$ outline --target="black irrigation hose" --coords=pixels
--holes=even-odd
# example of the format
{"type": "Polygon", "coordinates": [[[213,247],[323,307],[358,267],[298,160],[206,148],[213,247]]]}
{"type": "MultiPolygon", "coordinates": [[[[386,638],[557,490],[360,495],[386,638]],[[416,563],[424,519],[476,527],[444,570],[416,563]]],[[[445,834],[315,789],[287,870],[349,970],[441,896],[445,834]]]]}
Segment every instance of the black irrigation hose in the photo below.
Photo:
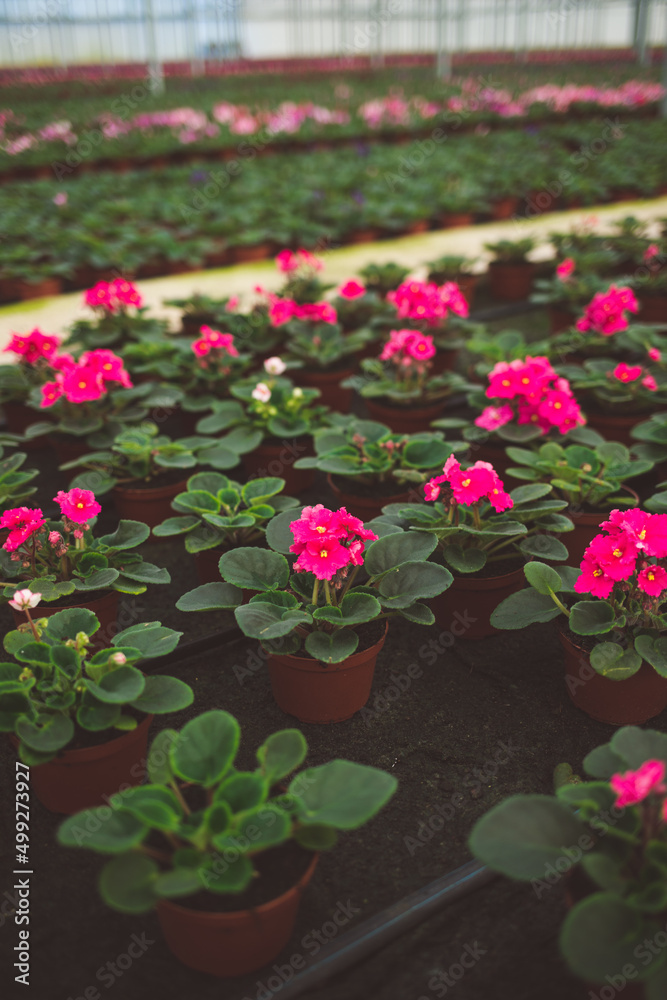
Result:
{"type": "Polygon", "coordinates": [[[319,959],[308,967],[280,991],[281,1000],[294,1000],[306,991],[312,991],[322,987],[328,980],[343,973],[431,917],[446,905],[466,895],[497,877],[497,873],[475,861],[471,861],[405,897],[322,948],[319,959]]]}

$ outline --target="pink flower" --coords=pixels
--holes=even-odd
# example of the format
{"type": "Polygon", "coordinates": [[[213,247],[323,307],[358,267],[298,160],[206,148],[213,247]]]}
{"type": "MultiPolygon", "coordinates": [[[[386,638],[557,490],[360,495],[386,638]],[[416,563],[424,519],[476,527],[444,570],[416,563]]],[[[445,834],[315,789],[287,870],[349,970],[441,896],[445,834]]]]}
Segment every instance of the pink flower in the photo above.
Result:
{"type": "Polygon", "coordinates": [[[298,269],[299,265],[299,260],[296,254],[288,249],[283,249],[275,258],[275,262],[279,271],[289,274],[298,269]]]}
{"type": "Polygon", "coordinates": [[[26,588],[15,592],[12,599],[8,601],[9,605],[18,611],[26,611],[37,606],[41,602],[42,593],[33,592],[26,588]]]}
{"type": "Polygon", "coordinates": [[[229,299],[225,307],[226,311],[232,312],[238,308],[240,301],[239,295],[232,295],[229,299]]]}
{"type": "Polygon", "coordinates": [[[319,579],[331,580],[339,570],[350,564],[363,565],[363,544],[365,540],[375,540],[378,536],[369,529],[364,528],[363,523],[344,508],[332,511],[320,504],[311,507],[305,507],[299,519],[289,525],[295,540],[289,550],[299,556],[294,565],[295,572],[310,571],[319,579]]]}
{"type": "Polygon", "coordinates": [[[605,293],[596,293],[586,308],[584,316],[576,322],[576,328],[583,332],[593,331],[605,336],[610,336],[627,328],[628,321],[624,314],[627,311],[638,313],[639,306],[636,299],[630,288],[624,287],[618,288],[612,285],[605,293]]]}
{"type": "Polygon", "coordinates": [[[650,596],[659,597],[667,588],[667,572],[663,567],[656,565],[652,565],[645,568],[638,574],[637,581],[637,585],[642,591],[650,596]]]}
{"type": "Polygon", "coordinates": [[[83,524],[102,511],[101,505],[96,501],[93,491],[74,488],[66,492],[60,490],[53,499],[60,506],[62,515],[79,524],[83,524]]]}
{"type": "Polygon", "coordinates": [[[514,414],[512,409],[508,404],[500,407],[489,406],[485,408],[479,416],[474,421],[475,425],[482,427],[489,431],[494,431],[503,426],[512,420],[514,414]]]}
{"type": "Polygon", "coordinates": [[[264,365],[265,371],[269,374],[279,376],[286,370],[286,365],[280,357],[275,356],[265,360],[264,365]]]}
{"type": "Polygon", "coordinates": [[[49,532],[48,537],[48,543],[55,547],[60,545],[63,542],[62,535],[57,531],[54,530],[49,532]]]}
{"type": "Polygon", "coordinates": [[[83,353],[79,360],[79,364],[99,373],[103,383],[114,381],[120,382],[125,388],[131,388],[133,384],[128,373],[125,369],[123,359],[109,350],[103,348],[83,353]]]}
{"type": "Polygon", "coordinates": [[[556,274],[561,281],[566,281],[575,269],[575,264],[572,258],[566,258],[556,266],[556,274]]]}
{"type": "Polygon", "coordinates": [[[50,361],[53,357],[60,342],[59,338],[51,335],[44,334],[36,328],[26,335],[12,334],[9,344],[2,349],[19,355],[29,364],[33,364],[43,358],[50,361]]]}
{"type": "Polygon", "coordinates": [[[648,557],[662,558],[667,557],[667,514],[651,514],[636,508],[622,511],[618,509],[612,510],[607,521],[601,522],[600,527],[607,531],[614,537],[624,534],[631,539],[633,545],[648,557]]]}
{"type": "Polygon", "coordinates": [[[513,506],[512,498],[505,492],[503,483],[490,463],[479,461],[464,471],[452,453],[444,464],[442,476],[435,477],[425,484],[425,498],[430,501],[438,499],[441,484],[449,482],[452,492],[453,500],[457,503],[469,505],[478,501],[484,497],[488,497],[490,503],[498,513],[513,506]]]}
{"type": "Polygon", "coordinates": [[[661,353],[659,349],[653,347],[648,350],[648,356],[650,360],[657,362],[661,360],[661,353]]]}
{"type": "Polygon", "coordinates": [[[269,317],[272,325],[277,326],[282,325],[290,320],[295,316],[297,305],[293,300],[274,298],[269,309],[269,317]]]}
{"type": "Polygon", "coordinates": [[[45,384],[41,387],[42,399],[40,403],[40,408],[46,408],[52,406],[63,394],[62,383],[53,381],[45,384]]]}
{"type": "Polygon", "coordinates": [[[265,383],[261,382],[256,385],[251,394],[252,398],[263,403],[267,403],[271,397],[271,391],[265,383]]]}
{"type": "Polygon", "coordinates": [[[294,316],[299,319],[316,322],[324,322],[332,324],[337,323],[337,314],[335,309],[329,302],[322,302],[318,303],[309,303],[302,305],[294,304],[294,316]]]}
{"type": "Polygon", "coordinates": [[[641,366],[629,366],[625,363],[619,363],[613,371],[612,374],[616,379],[622,382],[629,382],[637,380],[641,376],[642,372],[641,366]]]}
{"type": "Polygon", "coordinates": [[[419,334],[417,337],[413,338],[406,345],[405,353],[415,361],[424,362],[429,360],[435,356],[436,351],[432,336],[426,336],[419,334]]]}
{"type": "Polygon", "coordinates": [[[607,577],[604,571],[591,552],[587,548],[580,566],[580,575],[574,583],[574,590],[578,593],[589,593],[595,597],[604,599],[610,596],[613,588],[614,582],[611,578],[607,577]]]}
{"type": "Polygon", "coordinates": [[[30,509],[26,507],[20,507],[5,511],[0,518],[0,529],[5,528],[10,530],[8,537],[2,547],[8,552],[13,552],[33,534],[40,529],[45,522],[41,509],[30,509]]]}
{"type": "Polygon", "coordinates": [[[60,206],[67,204],[68,197],[67,192],[61,191],[56,193],[52,200],[55,205],[60,206]]]}
{"type": "Polygon", "coordinates": [[[593,558],[603,571],[605,575],[616,581],[626,581],[634,574],[638,551],[633,539],[625,533],[609,535],[597,535],[585,550],[584,557],[588,554],[593,558]]]}
{"type": "Polygon", "coordinates": [[[125,279],[121,278],[117,278],[111,283],[110,287],[111,293],[118,303],[122,305],[131,305],[140,308],[142,304],[142,299],[140,294],[134,285],[125,279]]]}
{"type": "Polygon", "coordinates": [[[355,280],[350,280],[339,288],[339,295],[345,299],[352,300],[365,295],[366,291],[365,287],[355,280]]]}
{"type": "Polygon", "coordinates": [[[637,770],[613,775],[610,780],[610,784],[617,796],[615,807],[622,808],[637,804],[647,798],[651,792],[658,792],[664,794],[667,790],[664,785],[665,769],[665,762],[658,760],[648,760],[637,770]]]}
{"type": "Polygon", "coordinates": [[[104,385],[100,371],[81,365],[77,365],[64,375],[62,384],[63,392],[69,402],[78,403],[96,400],[104,394],[104,385]]]}
{"type": "Polygon", "coordinates": [[[294,564],[294,570],[311,572],[320,580],[331,580],[340,569],[349,564],[350,560],[350,552],[336,538],[330,535],[323,535],[321,539],[308,541],[302,550],[294,564]]]}
{"type": "Polygon", "coordinates": [[[100,281],[84,293],[84,303],[92,308],[99,308],[109,312],[115,312],[116,306],[111,290],[110,282],[100,281]]]}
{"type": "Polygon", "coordinates": [[[659,255],[660,249],[658,245],[653,243],[648,246],[644,252],[643,256],[643,260],[647,263],[655,257],[659,255]]]}
{"type": "Polygon", "coordinates": [[[657,391],[658,387],[657,383],[654,377],[650,374],[645,376],[642,380],[642,384],[647,390],[652,391],[657,391]]]}

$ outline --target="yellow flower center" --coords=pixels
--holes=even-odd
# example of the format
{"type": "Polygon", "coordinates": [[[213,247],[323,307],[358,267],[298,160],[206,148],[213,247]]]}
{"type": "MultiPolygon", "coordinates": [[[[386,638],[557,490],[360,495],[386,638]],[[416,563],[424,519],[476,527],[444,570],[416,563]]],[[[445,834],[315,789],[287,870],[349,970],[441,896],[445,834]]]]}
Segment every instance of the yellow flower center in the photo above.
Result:
{"type": "Polygon", "coordinates": [[[510,385],[510,381],[508,380],[503,380],[501,384],[504,386],[508,386],[510,385]]]}
{"type": "Polygon", "coordinates": [[[558,409],[562,408],[562,404],[560,402],[556,402],[554,405],[555,410],[556,409],[558,409]]]}
{"type": "Polygon", "coordinates": [[[619,558],[623,555],[622,550],[618,549],[614,549],[613,552],[614,557],[619,558]]]}
{"type": "Polygon", "coordinates": [[[462,481],[462,486],[466,487],[470,484],[471,480],[469,478],[462,481]]]}
{"type": "Polygon", "coordinates": [[[593,576],[598,577],[604,574],[602,570],[598,568],[593,572],[593,576]]]}
{"type": "Polygon", "coordinates": [[[647,575],[649,580],[652,581],[655,579],[655,575],[653,572],[649,571],[647,575]]]}
{"type": "Polygon", "coordinates": [[[324,549],[320,551],[320,557],[322,558],[326,558],[328,555],[328,551],[325,549],[324,549]]]}
{"type": "Polygon", "coordinates": [[[325,533],[326,529],[324,526],[320,525],[316,527],[316,531],[320,533],[325,533]]]}
{"type": "Polygon", "coordinates": [[[82,389],[86,387],[86,383],[85,381],[81,381],[78,383],[78,387],[82,389]]]}
{"type": "Polygon", "coordinates": [[[77,509],[82,509],[84,508],[84,504],[81,502],[80,502],[76,504],[77,509]]]}
{"type": "Polygon", "coordinates": [[[525,385],[529,384],[530,380],[526,377],[525,377],[521,379],[522,383],[523,384],[525,385]]]}
{"type": "Polygon", "coordinates": [[[642,529],[638,536],[640,540],[644,540],[646,536],[646,528],[642,529]]]}

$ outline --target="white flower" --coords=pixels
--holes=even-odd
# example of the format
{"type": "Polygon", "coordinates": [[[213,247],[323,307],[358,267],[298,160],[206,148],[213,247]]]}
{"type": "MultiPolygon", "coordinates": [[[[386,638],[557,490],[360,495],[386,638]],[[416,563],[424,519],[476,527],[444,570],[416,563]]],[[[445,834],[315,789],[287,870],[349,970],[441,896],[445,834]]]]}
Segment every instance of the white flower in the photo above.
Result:
{"type": "Polygon", "coordinates": [[[271,391],[265,383],[259,382],[251,394],[252,398],[265,403],[269,401],[271,397],[271,391]]]}
{"type": "Polygon", "coordinates": [[[264,367],[267,373],[278,376],[284,373],[286,369],[286,365],[280,357],[275,356],[265,360],[264,367]]]}
{"type": "Polygon", "coordinates": [[[10,606],[19,611],[24,611],[37,606],[40,602],[42,597],[41,593],[34,593],[27,589],[23,589],[15,592],[12,600],[8,602],[10,606]]]}

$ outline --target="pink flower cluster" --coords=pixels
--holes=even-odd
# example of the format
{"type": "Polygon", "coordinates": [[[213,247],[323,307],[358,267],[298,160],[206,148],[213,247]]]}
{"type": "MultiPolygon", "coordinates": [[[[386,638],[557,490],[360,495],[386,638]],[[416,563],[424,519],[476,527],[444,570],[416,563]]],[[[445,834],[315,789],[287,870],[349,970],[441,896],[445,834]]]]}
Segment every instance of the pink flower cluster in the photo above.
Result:
{"type": "Polygon", "coordinates": [[[108,349],[98,349],[83,353],[77,363],[71,355],[64,354],[52,359],[51,364],[57,373],[54,381],[48,382],[41,388],[42,397],[41,408],[51,407],[63,396],[68,402],[79,403],[97,400],[108,391],[108,383],[119,382],[123,387],[132,388],[132,383],[121,358],[108,349]]]}
{"type": "Polygon", "coordinates": [[[427,364],[436,354],[436,350],[432,336],[426,335],[417,330],[403,329],[390,331],[390,338],[385,344],[379,357],[381,361],[390,360],[399,367],[408,367],[415,364],[422,366],[427,364]]]}
{"type": "Polygon", "coordinates": [[[280,326],[288,322],[292,319],[297,319],[316,323],[320,322],[332,324],[337,323],[337,316],[336,309],[328,302],[300,304],[290,299],[282,299],[274,295],[270,295],[269,317],[273,326],[280,326]]]}
{"type": "Polygon", "coordinates": [[[359,566],[363,564],[364,541],[375,540],[379,537],[369,529],[365,528],[361,520],[348,513],[344,506],[336,511],[329,510],[321,504],[303,508],[300,518],[289,525],[295,541],[290,547],[290,552],[296,553],[298,557],[294,564],[295,572],[312,572],[318,580],[332,580],[338,571],[350,565],[359,566]]]}
{"type": "Polygon", "coordinates": [[[650,373],[646,373],[641,365],[630,366],[625,363],[619,363],[613,371],[609,374],[621,383],[631,383],[641,379],[641,383],[648,391],[655,391],[659,388],[655,379],[650,373]]]}
{"type": "Polygon", "coordinates": [[[92,308],[101,310],[107,313],[114,313],[123,311],[125,307],[132,306],[140,308],[143,301],[139,292],[132,283],[122,278],[117,278],[110,282],[101,281],[84,293],[84,303],[92,308]]]}
{"type": "Polygon", "coordinates": [[[467,301],[456,284],[450,281],[439,286],[434,283],[413,280],[402,284],[387,294],[386,299],[395,305],[399,320],[407,318],[423,322],[430,326],[437,326],[443,323],[451,312],[466,318],[469,312],[467,301]]]}
{"type": "Polygon", "coordinates": [[[445,462],[442,475],[433,478],[424,485],[425,497],[427,501],[436,501],[440,494],[442,484],[448,483],[451,490],[451,499],[458,504],[470,505],[486,498],[497,513],[513,507],[513,500],[504,488],[504,484],[490,463],[478,461],[464,471],[452,453],[445,462]]]}
{"type": "Polygon", "coordinates": [[[667,514],[651,514],[638,509],[622,511],[617,509],[610,512],[609,520],[602,522],[601,527],[608,533],[597,535],[586,549],[580,566],[581,574],[573,585],[576,593],[589,593],[598,598],[609,598],[615,583],[627,584],[636,573],[636,587],[650,598],[659,598],[667,588],[667,571],[664,567],[648,560],[667,558],[667,514]]]}
{"type": "Polygon", "coordinates": [[[575,270],[575,264],[572,258],[566,258],[556,266],[556,276],[563,282],[567,280],[575,270]]]}
{"type": "Polygon", "coordinates": [[[60,507],[62,516],[80,525],[85,524],[93,517],[97,516],[102,510],[101,506],[96,500],[93,491],[73,488],[66,492],[61,490],[53,499],[60,507]]]}
{"type": "Polygon", "coordinates": [[[518,424],[534,424],[543,435],[556,427],[562,435],[575,427],[584,424],[585,420],[574,398],[568,381],[558,376],[545,356],[527,357],[523,360],[497,363],[489,374],[489,385],[485,394],[490,398],[512,400],[517,411],[508,403],[501,406],[488,406],[473,423],[492,432],[513,420],[516,414],[518,424]]]}
{"type": "Polygon", "coordinates": [[[583,317],[578,320],[576,324],[577,329],[583,332],[593,331],[604,336],[610,336],[627,328],[630,323],[624,313],[629,312],[637,313],[639,309],[638,303],[631,289],[627,287],[617,287],[612,285],[605,293],[596,293],[591,301],[587,306],[583,317]]]}
{"type": "Polygon", "coordinates": [[[366,294],[366,287],[354,279],[351,279],[341,286],[338,290],[338,294],[339,296],[348,300],[353,300],[361,297],[366,294]]]}
{"type": "Polygon", "coordinates": [[[207,326],[207,325],[200,326],[200,338],[194,341],[191,346],[193,351],[197,357],[201,358],[211,353],[211,351],[220,351],[232,357],[238,357],[239,353],[235,346],[233,340],[233,335],[228,333],[222,333],[207,326]]]}
{"type": "Polygon", "coordinates": [[[41,359],[51,360],[55,354],[60,342],[59,338],[41,332],[39,328],[35,328],[28,335],[13,334],[8,345],[3,350],[17,354],[27,363],[32,365],[41,359]]]}
{"type": "MultiPolygon", "coordinates": [[[[611,787],[617,796],[615,806],[621,808],[638,804],[646,799],[652,794],[659,794],[663,796],[667,793],[667,787],[665,783],[665,762],[657,759],[652,759],[645,762],[635,771],[628,771],[622,774],[618,773],[613,775],[610,780],[611,787]]],[[[667,821],[667,800],[664,800],[661,807],[662,818],[667,821]]]]}
{"type": "Polygon", "coordinates": [[[314,273],[322,270],[324,265],[321,259],[304,249],[300,249],[295,252],[285,248],[276,256],[275,261],[277,267],[282,273],[291,274],[301,269],[310,271],[314,273]]]}
{"type": "Polygon", "coordinates": [[[19,507],[5,511],[0,518],[0,529],[9,529],[9,534],[2,547],[6,552],[13,552],[46,523],[41,509],[32,509],[25,507],[19,507]]]}

